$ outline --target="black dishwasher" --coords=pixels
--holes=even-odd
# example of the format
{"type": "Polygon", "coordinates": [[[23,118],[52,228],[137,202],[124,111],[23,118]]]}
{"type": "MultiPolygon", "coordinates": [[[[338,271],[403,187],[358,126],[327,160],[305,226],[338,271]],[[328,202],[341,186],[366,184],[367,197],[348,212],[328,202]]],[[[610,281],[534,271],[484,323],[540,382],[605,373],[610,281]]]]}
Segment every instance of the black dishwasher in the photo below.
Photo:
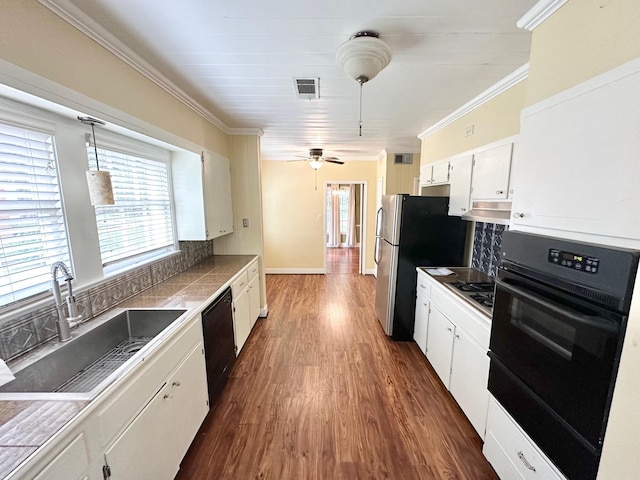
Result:
{"type": "Polygon", "coordinates": [[[216,399],[222,391],[236,359],[233,324],[232,300],[231,289],[227,288],[224,293],[214,300],[202,313],[202,318],[209,399],[209,403],[212,408],[216,399]]]}

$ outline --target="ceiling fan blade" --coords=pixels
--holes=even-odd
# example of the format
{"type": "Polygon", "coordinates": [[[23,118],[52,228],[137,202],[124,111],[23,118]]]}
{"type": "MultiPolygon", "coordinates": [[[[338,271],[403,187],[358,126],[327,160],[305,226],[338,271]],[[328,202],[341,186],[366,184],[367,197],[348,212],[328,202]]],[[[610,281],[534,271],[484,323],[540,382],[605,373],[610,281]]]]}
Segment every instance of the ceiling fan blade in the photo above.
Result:
{"type": "Polygon", "coordinates": [[[325,160],[339,160],[339,158],[337,157],[333,157],[333,156],[331,157],[321,157],[325,160]]]}
{"type": "Polygon", "coordinates": [[[294,159],[288,160],[285,162],[298,162],[305,161],[309,160],[305,157],[306,158],[294,159]]]}
{"type": "Polygon", "coordinates": [[[309,159],[309,156],[306,156],[294,155],[294,157],[307,160],[309,159]]]}
{"type": "Polygon", "coordinates": [[[325,158],[324,157],[324,161],[328,163],[333,163],[342,165],[346,162],[337,159],[325,158]]]}

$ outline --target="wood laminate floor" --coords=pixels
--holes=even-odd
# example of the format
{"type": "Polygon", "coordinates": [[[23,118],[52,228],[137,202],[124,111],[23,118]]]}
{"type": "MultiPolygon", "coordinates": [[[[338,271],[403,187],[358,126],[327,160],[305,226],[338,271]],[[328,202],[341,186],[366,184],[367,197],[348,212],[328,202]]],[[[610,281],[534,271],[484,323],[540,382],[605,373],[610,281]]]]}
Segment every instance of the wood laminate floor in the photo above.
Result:
{"type": "Polygon", "coordinates": [[[326,273],[359,273],[359,263],[360,247],[341,247],[339,248],[326,248],[326,273]]]}
{"type": "Polygon", "coordinates": [[[332,479],[497,479],[496,475],[481,453],[481,441],[414,342],[393,342],[385,336],[374,314],[374,277],[354,274],[328,275],[267,275],[268,318],[259,320],[243,349],[221,398],[209,414],[182,464],[178,479],[274,479],[279,480],[332,479]]]}

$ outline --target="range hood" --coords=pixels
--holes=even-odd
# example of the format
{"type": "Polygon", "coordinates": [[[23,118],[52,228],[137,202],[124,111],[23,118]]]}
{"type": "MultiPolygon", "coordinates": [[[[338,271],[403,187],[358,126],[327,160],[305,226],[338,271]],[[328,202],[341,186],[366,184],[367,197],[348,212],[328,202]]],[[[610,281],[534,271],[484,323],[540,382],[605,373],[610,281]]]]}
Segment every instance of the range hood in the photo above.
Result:
{"type": "Polygon", "coordinates": [[[477,221],[498,224],[507,225],[510,223],[511,213],[511,201],[504,200],[496,201],[488,201],[473,201],[471,209],[467,212],[463,214],[461,218],[468,221],[477,221]]]}

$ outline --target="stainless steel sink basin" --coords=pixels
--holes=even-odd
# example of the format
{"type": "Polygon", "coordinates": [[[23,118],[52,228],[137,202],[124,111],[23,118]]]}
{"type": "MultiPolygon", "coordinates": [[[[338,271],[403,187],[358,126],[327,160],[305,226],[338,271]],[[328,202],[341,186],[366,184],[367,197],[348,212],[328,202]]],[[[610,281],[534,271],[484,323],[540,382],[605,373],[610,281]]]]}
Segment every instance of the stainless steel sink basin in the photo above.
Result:
{"type": "Polygon", "coordinates": [[[86,328],[80,327],[70,341],[61,344],[54,340],[35,355],[31,362],[18,363],[12,370],[16,379],[0,387],[0,398],[5,393],[35,392],[89,394],[79,396],[88,399],[98,390],[102,383],[121,367],[149,342],[183,314],[187,310],[163,310],[129,309],[103,321],[96,321],[97,325],[86,324],[86,328]]]}

